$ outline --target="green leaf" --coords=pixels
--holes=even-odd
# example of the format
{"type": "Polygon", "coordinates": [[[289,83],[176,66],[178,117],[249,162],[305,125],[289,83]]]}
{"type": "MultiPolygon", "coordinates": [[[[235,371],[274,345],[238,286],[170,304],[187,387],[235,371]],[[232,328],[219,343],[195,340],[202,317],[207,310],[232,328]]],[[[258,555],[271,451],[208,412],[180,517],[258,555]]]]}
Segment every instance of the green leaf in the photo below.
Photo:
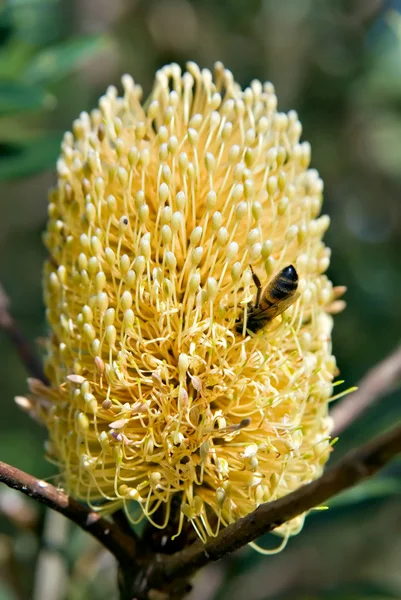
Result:
{"type": "Polygon", "coordinates": [[[8,82],[0,82],[0,116],[10,115],[14,113],[38,110],[53,106],[53,97],[40,87],[36,86],[30,86],[20,83],[10,81],[8,82]]]}
{"type": "Polygon", "coordinates": [[[60,145],[62,137],[62,133],[56,133],[36,138],[18,146],[13,147],[11,152],[0,160],[0,180],[7,180],[25,177],[50,168],[53,168],[60,150],[60,145]]]}
{"type": "Polygon", "coordinates": [[[355,504],[366,501],[396,495],[401,495],[401,480],[394,477],[386,476],[388,477],[377,477],[366,481],[359,485],[344,492],[332,499],[327,503],[330,508],[335,508],[355,504]]]}
{"type": "Polygon", "coordinates": [[[0,588],[0,600],[16,600],[17,596],[15,592],[4,582],[5,583],[1,583],[0,588]]]}
{"type": "Polygon", "coordinates": [[[398,599],[399,595],[392,591],[382,586],[372,582],[351,582],[347,585],[342,585],[338,588],[327,590],[318,590],[311,592],[286,594],[274,597],[272,600],[381,600],[398,599]]]}
{"type": "Polygon", "coordinates": [[[42,84],[57,81],[68,74],[83,62],[94,55],[102,49],[106,48],[107,40],[106,36],[92,36],[73,39],[56,46],[52,46],[38,53],[31,61],[24,73],[24,81],[34,84],[42,84]]]}
{"type": "Polygon", "coordinates": [[[0,79],[7,80],[11,80],[15,81],[19,80],[23,71],[33,55],[37,50],[33,45],[21,40],[12,37],[6,44],[0,46],[0,79]]]}

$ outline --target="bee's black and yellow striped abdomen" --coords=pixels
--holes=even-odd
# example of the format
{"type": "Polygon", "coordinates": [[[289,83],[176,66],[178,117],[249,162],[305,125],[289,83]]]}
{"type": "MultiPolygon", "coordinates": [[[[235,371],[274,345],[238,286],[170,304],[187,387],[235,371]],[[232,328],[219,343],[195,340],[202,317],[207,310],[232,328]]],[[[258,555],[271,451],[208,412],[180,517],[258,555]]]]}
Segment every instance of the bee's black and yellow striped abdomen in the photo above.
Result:
{"type": "Polygon", "coordinates": [[[295,269],[291,264],[280,271],[267,287],[262,297],[261,301],[261,305],[265,296],[275,302],[286,299],[296,291],[298,286],[298,276],[295,269]]]}
{"type": "MultiPolygon", "coordinates": [[[[246,329],[255,333],[261,329],[269,322],[278,316],[294,303],[298,297],[297,291],[298,285],[298,275],[294,266],[290,265],[280,271],[269,283],[261,294],[261,284],[259,279],[253,271],[253,278],[258,290],[255,304],[249,303],[247,311],[246,329]]],[[[243,320],[235,327],[238,333],[243,332],[243,320]]]]}

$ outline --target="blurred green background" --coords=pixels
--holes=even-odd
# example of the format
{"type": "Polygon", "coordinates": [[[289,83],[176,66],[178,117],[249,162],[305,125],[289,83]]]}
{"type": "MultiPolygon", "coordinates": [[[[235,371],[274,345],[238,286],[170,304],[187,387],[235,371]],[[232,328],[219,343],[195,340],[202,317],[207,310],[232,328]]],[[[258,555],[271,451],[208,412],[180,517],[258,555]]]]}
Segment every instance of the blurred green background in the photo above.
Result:
{"type": "MultiPolygon", "coordinates": [[[[48,189],[55,181],[54,168],[61,136],[81,110],[93,109],[98,97],[111,82],[118,86],[121,74],[129,71],[144,88],[145,96],[150,90],[155,69],[167,62],[193,60],[208,68],[221,59],[244,87],[254,78],[273,81],[281,110],[296,109],[304,126],[304,138],[312,143],[313,164],[325,181],[325,210],[333,221],[325,240],[333,252],[329,274],[336,285],[347,285],[347,310],[335,318],[334,347],[342,377],[350,385],[400,342],[401,317],[401,0],[64,0],[14,0],[0,6],[0,279],[12,300],[12,311],[30,340],[36,340],[46,332],[41,294],[41,270],[44,253],[40,237],[45,225],[48,189]]],[[[198,574],[191,600],[280,600],[351,600],[401,598],[401,461],[393,463],[380,477],[335,500],[330,509],[310,516],[302,533],[278,556],[262,557],[248,548],[198,574]]],[[[114,563],[97,545],[77,530],[64,531],[60,519],[47,516],[53,554],[43,550],[44,513],[25,499],[0,488],[0,600],[84,600],[115,599],[114,563]],[[54,566],[44,588],[39,583],[47,562],[54,566]]],[[[26,391],[25,372],[5,334],[0,332],[0,369],[2,416],[0,420],[0,458],[41,477],[52,477],[54,471],[43,459],[44,432],[16,408],[13,397],[26,391]]],[[[401,394],[396,390],[341,436],[332,460],[336,460],[346,451],[401,419],[401,394]]],[[[274,546],[276,538],[263,541],[274,546]]]]}

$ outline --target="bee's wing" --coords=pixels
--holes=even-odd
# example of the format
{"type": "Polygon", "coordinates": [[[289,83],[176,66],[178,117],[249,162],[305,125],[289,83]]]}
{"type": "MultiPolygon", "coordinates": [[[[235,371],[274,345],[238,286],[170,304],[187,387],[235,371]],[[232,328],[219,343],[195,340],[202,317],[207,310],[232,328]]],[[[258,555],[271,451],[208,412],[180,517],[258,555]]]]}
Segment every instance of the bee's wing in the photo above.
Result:
{"type": "Polygon", "coordinates": [[[272,320],[281,314],[295,302],[299,297],[301,293],[297,292],[287,298],[273,304],[269,303],[270,304],[267,308],[265,307],[261,307],[252,311],[252,318],[256,320],[261,319],[268,317],[269,320],[272,320]]]}
{"type": "Polygon", "coordinates": [[[288,308],[293,304],[294,304],[299,297],[300,297],[300,293],[298,292],[288,298],[284,300],[279,303],[279,306],[277,306],[278,310],[275,316],[277,316],[283,313],[288,308]]]}

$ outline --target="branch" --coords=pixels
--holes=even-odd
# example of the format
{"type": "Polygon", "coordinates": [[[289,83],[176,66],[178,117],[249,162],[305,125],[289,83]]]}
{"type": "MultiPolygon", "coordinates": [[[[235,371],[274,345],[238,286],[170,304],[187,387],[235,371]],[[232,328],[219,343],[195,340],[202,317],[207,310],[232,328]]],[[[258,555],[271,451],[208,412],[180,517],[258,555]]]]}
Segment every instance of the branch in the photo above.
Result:
{"type": "Polygon", "coordinates": [[[366,478],[371,476],[385,465],[395,456],[401,452],[401,424],[395,428],[361,447],[347,454],[338,464],[327,471],[318,479],[275,501],[263,504],[250,514],[222,530],[218,537],[209,539],[205,545],[199,541],[171,556],[165,557],[163,563],[160,563],[160,555],[153,564],[153,570],[148,569],[148,588],[161,586],[165,579],[170,581],[183,577],[188,578],[191,574],[211,561],[215,561],[269,532],[297,516],[325,502],[342,491],[355,485],[366,478]]]}
{"type": "Polygon", "coordinates": [[[334,421],[334,427],[333,436],[336,436],[356,420],[365,410],[394,388],[401,376],[401,345],[382,361],[373,367],[363,378],[358,385],[358,391],[347,397],[339,403],[331,410],[330,414],[334,421]]]}
{"type": "Polygon", "coordinates": [[[10,300],[0,283],[0,327],[6,331],[11,341],[15,346],[20,357],[28,372],[34,377],[45,383],[48,383],[47,379],[43,372],[40,362],[35,355],[30,345],[25,338],[19,328],[16,322],[9,311],[10,300]]]}
{"type": "Polygon", "coordinates": [[[50,508],[62,514],[71,521],[93,536],[123,564],[132,563],[136,554],[136,547],[135,540],[121,531],[117,526],[96,513],[47,482],[38,479],[12,466],[0,461],[0,482],[4,482],[8,486],[19,491],[50,508]]]}

